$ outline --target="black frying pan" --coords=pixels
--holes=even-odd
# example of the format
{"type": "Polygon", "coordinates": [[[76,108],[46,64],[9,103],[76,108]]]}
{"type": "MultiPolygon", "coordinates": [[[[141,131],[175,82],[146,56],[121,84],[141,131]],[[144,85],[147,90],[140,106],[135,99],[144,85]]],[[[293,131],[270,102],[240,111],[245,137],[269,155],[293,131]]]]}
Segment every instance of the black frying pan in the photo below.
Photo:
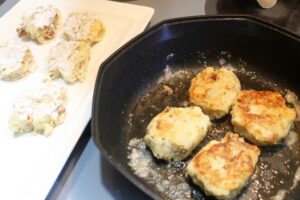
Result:
{"type": "MultiPolygon", "coordinates": [[[[132,138],[143,138],[148,123],[153,117],[167,106],[189,106],[187,91],[192,77],[206,66],[210,65],[218,67],[222,65],[233,69],[239,78],[243,88],[250,88],[260,90],[273,90],[280,91],[284,96],[287,88],[300,96],[300,38],[295,35],[277,27],[254,18],[243,16],[212,16],[210,17],[191,17],[164,21],[132,40],[120,49],[102,64],[98,75],[94,94],[92,116],[92,135],[95,143],[109,162],[138,187],[155,199],[175,198],[174,194],[180,191],[185,184],[178,186],[182,181],[187,184],[192,198],[197,199],[209,199],[200,188],[192,184],[188,177],[186,177],[184,169],[189,159],[170,165],[161,161],[155,160],[148,149],[143,150],[153,159],[149,165],[154,173],[142,178],[128,165],[129,161],[128,156],[132,151],[127,147],[132,138]],[[164,179],[168,180],[165,190],[161,188],[161,183],[164,179]],[[171,87],[173,92],[168,91],[171,87]]],[[[298,140],[292,145],[283,144],[264,148],[255,172],[249,183],[237,198],[242,199],[269,199],[277,194],[281,195],[287,199],[297,199],[300,195],[300,183],[298,186],[295,176],[296,171],[300,165],[300,141],[298,140]]],[[[213,122],[214,125],[198,148],[199,149],[213,139],[221,139],[224,135],[226,130],[232,130],[230,123],[230,115],[213,122]]],[[[293,131],[298,131],[296,125],[293,131]]]]}

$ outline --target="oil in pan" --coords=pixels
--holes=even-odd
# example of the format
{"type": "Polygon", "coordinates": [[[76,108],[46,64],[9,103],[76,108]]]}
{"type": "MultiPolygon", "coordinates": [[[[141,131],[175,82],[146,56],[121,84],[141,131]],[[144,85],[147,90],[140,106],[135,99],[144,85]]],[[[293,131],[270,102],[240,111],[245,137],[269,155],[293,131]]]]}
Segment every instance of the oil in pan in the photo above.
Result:
{"type": "MultiPolygon", "coordinates": [[[[239,58],[235,58],[229,53],[224,51],[212,60],[207,59],[205,53],[199,53],[200,58],[194,63],[184,63],[179,67],[169,66],[167,65],[161,77],[156,80],[154,86],[149,88],[141,95],[128,112],[128,120],[125,122],[127,135],[140,135],[140,138],[127,138],[128,164],[136,175],[157,191],[164,199],[211,199],[212,197],[206,196],[203,190],[193,184],[186,174],[185,167],[193,155],[182,161],[168,163],[156,159],[152,154],[143,141],[143,137],[146,132],[146,128],[151,119],[160,112],[167,106],[185,107],[190,106],[188,99],[188,89],[192,78],[207,66],[224,67],[233,71],[241,81],[242,89],[251,89],[279,91],[281,94],[286,95],[287,102],[294,106],[298,112],[299,117],[299,102],[296,95],[279,84],[252,70],[251,66],[246,62],[239,58]]],[[[279,145],[261,148],[262,153],[257,164],[255,173],[250,179],[248,184],[236,198],[242,200],[258,200],[265,199],[282,200],[289,197],[289,196],[297,186],[300,179],[300,142],[296,125],[291,131],[286,142],[279,145]]],[[[220,119],[213,121],[213,126],[208,132],[204,140],[198,145],[193,154],[194,154],[211,140],[216,139],[222,139],[225,135],[226,131],[234,131],[230,122],[231,117],[228,115],[220,119]]],[[[165,59],[172,59],[175,55],[171,53],[165,59]]]]}

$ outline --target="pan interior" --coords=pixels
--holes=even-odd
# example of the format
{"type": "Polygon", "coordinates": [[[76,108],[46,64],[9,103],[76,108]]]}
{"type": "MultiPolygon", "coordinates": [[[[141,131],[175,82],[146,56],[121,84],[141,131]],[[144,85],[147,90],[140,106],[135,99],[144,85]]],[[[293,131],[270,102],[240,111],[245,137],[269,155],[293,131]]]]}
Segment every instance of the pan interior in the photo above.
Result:
{"type": "MultiPolygon", "coordinates": [[[[151,119],[167,106],[189,106],[187,91],[192,78],[207,66],[224,67],[232,69],[239,79],[243,89],[269,90],[278,91],[285,95],[288,90],[300,96],[300,87],[299,83],[300,49],[299,40],[279,32],[274,31],[270,27],[246,19],[214,18],[188,18],[163,24],[149,31],[127,46],[102,66],[96,86],[94,99],[92,123],[94,127],[93,137],[95,142],[111,163],[140,188],[152,197],[166,199],[209,199],[199,187],[193,185],[185,173],[185,166],[192,156],[185,161],[170,164],[154,159],[149,149],[144,146],[141,139],[145,136],[147,126],[151,119]]],[[[262,154],[257,165],[256,171],[249,183],[238,197],[238,199],[269,199],[276,196],[282,199],[296,199],[300,194],[300,188],[297,183],[300,176],[300,154],[300,143],[296,132],[300,132],[296,125],[287,143],[262,149],[262,154]]],[[[196,151],[213,139],[219,139],[223,137],[226,130],[233,130],[230,121],[230,115],[213,122],[213,127],[208,133],[205,139],[198,147],[196,151]]]]}
{"type": "MultiPolygon", "coordinates": [[[[161,75],[155,78],[151,86],[146,88],[133,100],[131,105],[127,111],[127,119],[124,123],[124,131],[126,136],[124,150],[128,152],[128,163],[132,170],[137,175],[165,199],[209,199],[200,188],[194,185],[186,175],[185,167],[194,154],[211,140],[216,139],[222,139],[225,135],[226,131],[233,131],[230,114],[221,119],[213,121],[213,127],[209,131],[205,139],[198,146],[190,157],[184,161],[178,162],[168,163],[155,159],[150,150],[145,145],[141,138],[145,135],[147,126],[151,119],[160,112],[167,106],[186,107],[191,105],[188,100],[188,89],[192,78],[199,72],[208,66],[223,67],[233,70],[241,82],[242,89],[250,89],[278,91],[284,95],[288,92],[286,86],[283,81],[278,81],[278,77],[269,77],[259,71],[253,66],[242,59],[234,56],[229,52],[223,51],[213,56],[212,55],[198,52],[200,54],[197,61],[191,63],[167,64],[161,75]]],[[[262,149],[262,154],[257,165],[256,171],[243,191],[238,197],[238,199],[269,199],[277,197],[289,197],[297,186],[297,179],[295,176],[300,165],[300,142],[296,127],[290,132],[288,142],[275,146],[266,147],[262,149]]],[[[171,60],[177,55],[170,53],[166,59],[171,60]]]]}

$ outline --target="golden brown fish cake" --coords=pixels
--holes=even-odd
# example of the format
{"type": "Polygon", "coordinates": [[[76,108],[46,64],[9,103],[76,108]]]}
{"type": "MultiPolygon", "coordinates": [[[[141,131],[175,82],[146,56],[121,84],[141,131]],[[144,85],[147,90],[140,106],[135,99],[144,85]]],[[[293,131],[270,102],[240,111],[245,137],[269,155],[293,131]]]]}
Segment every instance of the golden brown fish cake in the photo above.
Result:
{"type": "Polygon", "coordinates": [[[211,123],[208,116],[202,113],[201,109],[195,106],[193,107],[181,108],[171,107],[167,107],[160,113],[152,119],[147,128],[147,133],[144,138],[145,142],[150,148],[155,156],[159,159],[163,159],[167,161],[176,160],[182,160],[186,158],[192,151],[204,138],[211,123]]]}
{"type": "Polygon", "coordinates": [[[231,108],[232,105],[237,95],[241,88],[240,82],[236,76],[233,72],[224,68],[215,69],[211,67],[208,67],[198,74],[191,82],[189,90],[189,97],[191,102],[196,105],[200,106],[204,112],[208,113],[209,116],[213,118],[220,118],[227,114],[231,108]]]}
{"type": "Polygon", "coordinates": [[[246,90],[242,90],[239,94],[231,111],[232,117],[231,121],[234,127],[235,131],[250,141],[258,145],[269,145],[276,144],[281,140],[286,138],[290,129],[291,128],[296,117],[296,113],[294,109],[287,107],[285,103],[285,100],[279,92],[265,91],[246,90]]]}
{"type": "Polygon", "coordinates": [[[230,199],[236,196],[247,183],[248,180],[253,173],[260,154],[260,149],[254,145],[249,144],[244,141],[244,139],[233,133],[227,132],[226,136],[220,141],[213,140],[200,150],[197,154],[190,162],[187,167],[187,172],[192,179],[194,183],[203,188],[208,195],[212,195],[219,199],[230,199]]]}

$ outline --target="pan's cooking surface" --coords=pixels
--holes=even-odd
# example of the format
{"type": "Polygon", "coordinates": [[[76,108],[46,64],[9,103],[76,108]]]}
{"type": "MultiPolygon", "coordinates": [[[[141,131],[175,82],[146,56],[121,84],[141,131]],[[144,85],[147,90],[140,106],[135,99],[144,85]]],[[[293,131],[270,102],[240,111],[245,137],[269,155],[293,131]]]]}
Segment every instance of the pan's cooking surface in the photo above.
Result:
{"type": "MultiPolygon", "coordinates": [[[[145,136],[146,126],[153,117],[167,106],[189,106],[187,91],[192,77],[206,66],[224,66],[234,70],[241,82],[242,87],[260,90],[276,90],[285,95],[288,89],[300,96],[299,73],[300,59],[300,42],[299,38],[264,23],[251,18],[235,17],[194,17],[168,21],[151,29],[124,47],[101,66],[96,85],[94,96],[92,120],[92,129],[93,139],[103,154],[112,164],[141,189],[154,198],[185,198],[208,199],[200,188],[192,184],[185,174],[185,166],[189,158],[183,162],[168,164],[154,159],[150,151],[143,144],[141,139],[145,136]]],[[[294,199],[300,196],[300,187],[297,183],[300,178],[300,152],[300,139],[298,135],[299,130],[290,133],[289,143],[263,149],[256,170],[249,183],[238,198],[243,199],[269,199],[275,196],[279,199],[294,199]]],[[[219,139],[223,137],[226,130],[232,130],[229,115],[222,119],[214,121],[214,125],[203,142],[199,145],[198,149],[213,139],[219,139]]]]}
{"type": "MultiPolygon", "coordinates": [[[[203,59],[199,59],[197,63],[183,63],[180,65],[191,65],[191,68],[173,67],[167,65],[162,76],[154,80],[153,87],[147,88],[137,99],[130,108],[125,126],[127,135],[125,144],[129,145],[123,149],[128,151],[129,164],[134,172],[144,181],[161,193],[164,198],[175,199],[187,199],[189,198],[200,199],[204,198],[203,191],[193,184],[186,176],[185,168],[187,163],[191,157],[182,162],[176,162],[169,164],[155,159],[148,148],[146,148],[142,139],[137,139],[143,137],[146,131],[146,126],[154,116],[160,112],[167,106],[187,106],[191,105],[188,100],[188,90],[191,79],[201,70],[206,66],[202,64],[218,66],[222,65],[233,70],[239,78],[243,89],[274,90],[280,91],[282,94],[286,94],[286,89],[276,82],[267,79],[262,75],[257,72],[251,71],[246,62],[235,58],[230,54],[226,52],[221,52],[219,56],[209,61],[203,53],[203,59]],[[132,140],[132,136],[137,136],[132,140]],[[179,69],[174,71],[171,69],[179,69]]],[[[300,165],[300,140],[297,139],[298,135],[295,131],[291,131],[287,144],[284,143],[280,145],[268,147],[263,149],[255,172],[248,185],[238,197],[238,199],[268,199],[283,196],[288,197],[288,192],[296,188],[297,182],[295,175],[300,165]]],[[[206,144],[213,139],[218,139],[222,138],[227,130],[233,131],[229,115],[221,119],[213,121],[213,126],[204,140],[198,147],[194,153],[206,144]]],[[[177,56],[171,53],[168,59],[171,59],[177,56]]]]}

